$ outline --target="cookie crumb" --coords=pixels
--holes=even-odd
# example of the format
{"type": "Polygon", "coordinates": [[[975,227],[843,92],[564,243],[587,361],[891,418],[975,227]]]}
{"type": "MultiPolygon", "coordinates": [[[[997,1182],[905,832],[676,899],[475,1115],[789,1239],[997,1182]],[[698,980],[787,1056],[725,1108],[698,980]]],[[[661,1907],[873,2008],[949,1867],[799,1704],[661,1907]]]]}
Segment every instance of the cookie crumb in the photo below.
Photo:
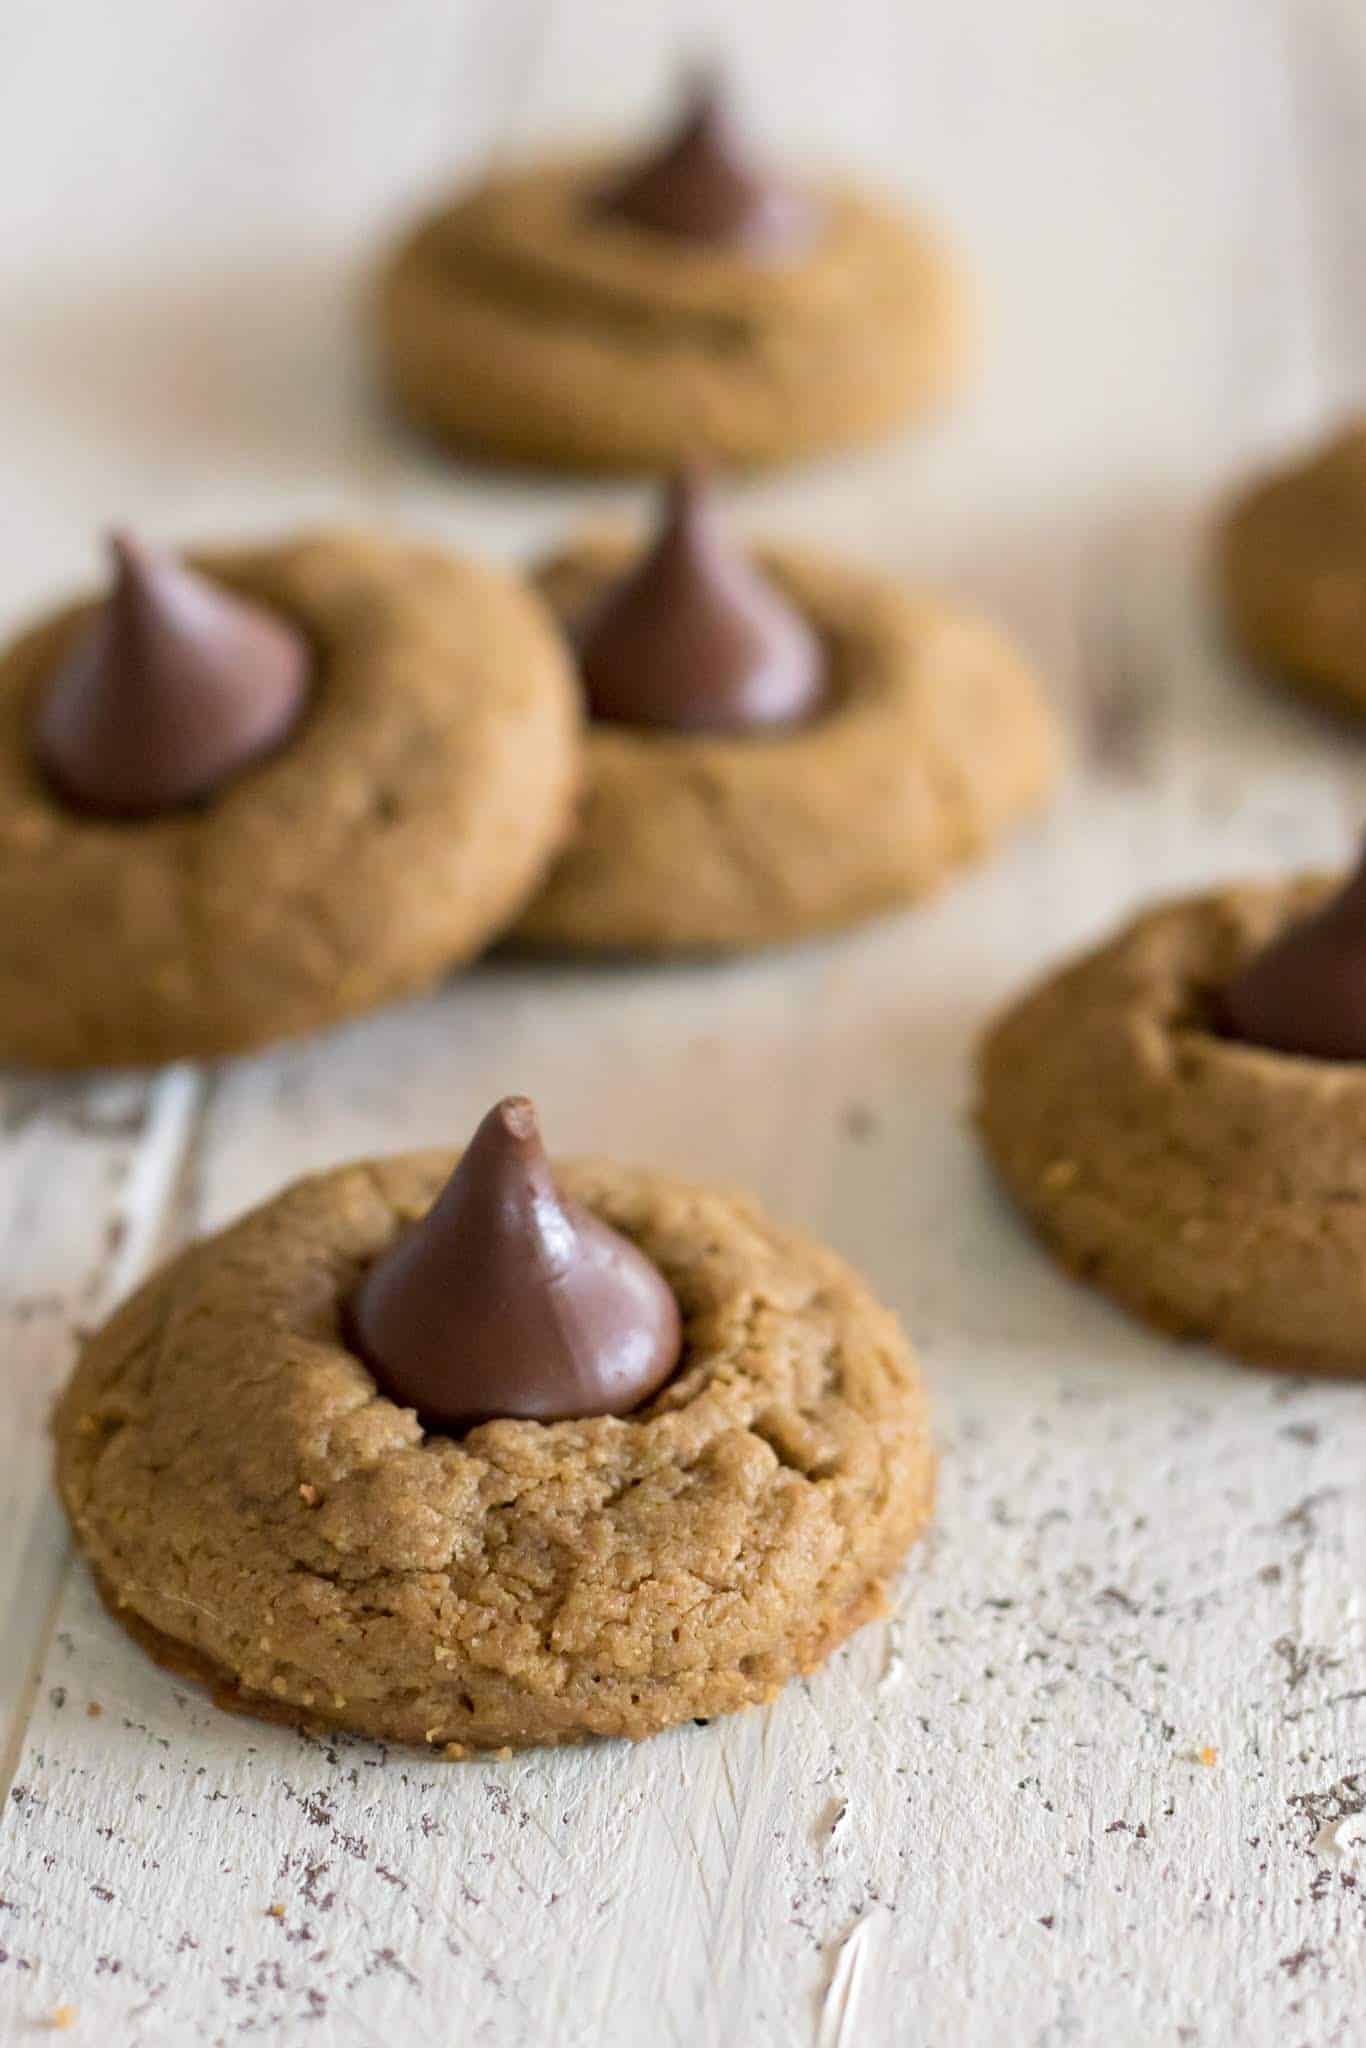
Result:
{"type": "Polygon", "coordinates": [[[834,1843],[839,1836],[849,1812],[849,1801],[844,1798],[835,1798],[828,1803],[817,1820],[814,1833],[817,1846],[827,1846],[834,1843]]]}
{"type": "Polygon", "coordinates": [[[317,1504],[319,1497],[318,1488],[306,1482],[300,1484],[298,1488],[299,1497],[303,1500],[306,1505],[311,1507],[317,1504]]]}
{"type": "Polygon", "coordinates": [[[267,1910],[267,1916],[279,1921],[284,1921],[286,1910],[284,1903],[276,1902],[270,1905],[267,1910]]]}
{"type": "Polygon", "coordinates": [[[100,1718],[103,1712],[102,1704],[94,1699],[87,1703],[86,1710],[87,1717],[94,1719],[100,1718]]]}
{"type": "Polygon", "coordinates": [[[1195,1760],[1204,1767],[1211,1767],[1217,1764],[1219,1752],[1216,1747],[1207,1744],[1201,1747],[1196,1753],[1195,1760]]]}
{"type": "Polygon", "coordinates": [[[76,2022],[79,2009],[75,2004],[63,2003],[54,2008],[48,2017],[47,2024],[52,2030],[63,2031],[70,2029],[76,2022]]]}
{"type": "Polygon", "coordinates": [[[505,1762],[511,1760],[514,1754],[512,1747],[507,1745],[503,1745],[497,1749],[494,1753],[495,1758],[499,1761],[505,1762]]]}
{"type": "Polygon", "coordinates": [[[466,1744],[453,1741],[445,1743],[442,1747],[442,1754],[447,1760],[458,1761],[466,1759],[470,1753],[466,1744]]]}

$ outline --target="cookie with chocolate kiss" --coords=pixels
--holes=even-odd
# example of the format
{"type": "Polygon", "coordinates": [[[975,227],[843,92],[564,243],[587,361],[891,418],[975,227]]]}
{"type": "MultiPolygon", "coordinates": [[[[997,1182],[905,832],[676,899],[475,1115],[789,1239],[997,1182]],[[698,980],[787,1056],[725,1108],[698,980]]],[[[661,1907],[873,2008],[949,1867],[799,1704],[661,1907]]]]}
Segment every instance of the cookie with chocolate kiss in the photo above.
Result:
{"type": "Polygon", "coordinates": [[[752,147],[718,80],[690,91],[679,118],[658,142],[512,165],[438,204],[412,227],[382,266],[373,317],[382,373],[402,409],[421,429],[459,451],[535,467],[661,473],[694,456],[736,470],[767,466],[882,437],[906,419],[938,407],[959,382],[968,322],[956,264],[927,223],[846,180],[791,176],[752,147]]]}
{"type": "Polygon", "coordinates": [[[60,1495],[111,1611],[156,1657],[236,1710],[425,1746],[437,1755],[610,1736],[635,1738],[767,1700],[885,1606],[885,1590],[931,1513],[934,1465],[920,1373],[897,1320],[837,1255],[770,1220],[752,1200],[607,1160],[545,1163],[529,1106],[515,1099],[493,1110],[460,1163],[447,1152],[361,1162],[301,1182],[161,1269],[85,1345],[55,1420],[60,1495]]]}
{"type": "Polygon", "coordinates": [[[120,540],[111,590],[58,610],[0,652],[0,1058],[48,1068],[143,1064],[236,1051],[315,1029],[427,987],[478,951],[520,911],[568,828],[579,771],[579,697],[564,645],[536,597],[512,579],[434,549],[352,533],[325,533],[181,560],[120,540]]]}
{"type": "Polygon", "coordinates": [[[1096,949],[1048,975],[993,1024],[979,1054],[979,1116],[983,1138],[1003,1184],[1062,1262],[1165,1331],[1207,1341],[1250,1361],[1293,1369],[1366,1377],[1366,901],[1361,869],[1346,880],[1316,876],[1232,887],[1156,905],[1096,949]]]}
{"type": "Polygon", "coordinates": [[[669,487],[654,535],[592,534],[543,565],[537,580],[575,648],[591,712],[578,828],[515,933],[524,944],[568,952],[655,955],[736,951],[803,938],[919,899],[1042,802],[1058,759],[1053,719],[1032,673],[1010,644],[983,622],[943,600],[904,592],[891,579],[827,554],[776,543],[749,546],[731,533],[696,471],[669,487]]]}

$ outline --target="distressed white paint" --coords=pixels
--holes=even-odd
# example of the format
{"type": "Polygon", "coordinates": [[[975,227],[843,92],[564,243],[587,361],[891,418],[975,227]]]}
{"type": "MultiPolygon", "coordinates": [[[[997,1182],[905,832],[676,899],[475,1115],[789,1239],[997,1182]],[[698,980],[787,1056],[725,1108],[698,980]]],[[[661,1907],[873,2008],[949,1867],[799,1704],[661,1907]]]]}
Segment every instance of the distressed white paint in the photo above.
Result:
{"type": "Polygon", "coordinates": [[[139,0],[72,13],[18,0],[0,73],[0,380],[8,477],[0,605],[13,616],[88,566],[90,524],[119,511],[169,535],[333,515],[403,520],[506,556],[548,538],[585,505],[633,495],[451,474],[391,430],[370,398],[347,316],[357,250],[440,167],[658,104],[671,44],[724,43],[771,126],[923,195],[954,222],[981,275],[988,330],[980,386],[958,415],[922,437],[748,490],[745,514],[977,592],[1028,640],[1075,720],[1079,769],[1049,824],[922,912],[823,946],[729,967],[580,973],[497,962],[423,1003],[222,1071],[58,1089],[11,1079],[0,1097],[3,1370],[0,1595],[0,2038],[19,2040],[64,2004],[90,2044],[461,2040],[582,2044],[1177,2044],[1214,2048],[1356,2041],[1366,2000],[1364,1396],[1246,1372],[1156,1340],[1056,1274],[995,1198],[964,1123],[971,1034],[1020,978],[1154,890],[1341,854],[1362,806],[1366,753],[1338,729],[1243,683],[1203,612],[1197,564],[1202,508],[1230,467],[1313,423],[1361,378],[1366,27],[1353,1],[980,0],[975,7],[510,3],[139,0]],[[945,1458],[937,1530],[906,1570],[894,1614],[767,1711],[627,1747],[457,1767],[227,1720],[145,1662],[97,1608],[45,1492],[42,1411],[69,1358],[69,1325],[98,1313],[167,1242],[223,1220],[297,1171],[353,1153],[459,1137],[493,1094],[534,1089],[555,1139],[743,1183],[846,1249],[905,1314],[927,1362],[945,1458]]]}

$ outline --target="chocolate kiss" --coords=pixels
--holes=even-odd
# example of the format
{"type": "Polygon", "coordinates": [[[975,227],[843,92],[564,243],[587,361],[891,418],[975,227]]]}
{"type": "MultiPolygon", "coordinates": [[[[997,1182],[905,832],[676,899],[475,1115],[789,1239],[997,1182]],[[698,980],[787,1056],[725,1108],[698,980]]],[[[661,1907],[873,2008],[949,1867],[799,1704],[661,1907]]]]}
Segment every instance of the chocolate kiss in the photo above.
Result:
{"type": "Polygon", "coordinates": [[[77,808],[110,816],[148,816],[197,800],[281,742],[303,709],[310,663],[306,641],[294,627],[123,534],[111,539],[114,585],[92,624],[48,681],[36,715],[35,744],[39,761],[60,792],[77,808]]]}
{"type": "Polygon", "coordinates": [[[531,1102],[509,1096],[487,1114],[432,1209],[371,1268],[351,1301],[351,1334],[387,1394],[417,1411],[428,1428],[454,1431],[497,1416],[555,1420],[629,1413],[657,1390],[675,1369],[682,1344],[679,1309],[672,1291],[654,1265],[627,1239],[556,1191],[531,1102]]]}
{"type": "Polygon", "coordinates": [[[816,210],[808,197],[752,158],[715,81],[708,78],[695,84],[678,127],[658,149],[631,167],[598,197],[598,210],[612,217],[677,239],[738,249],[752,255],[773,256],[789,253],[811,238],[816,210]]]}
{"type": "Polygon", "coordinates": [[[635,569],[606,591],[581,625],[577,636],[581,671],[593,717],[601,720],[695,732],[740,732],[795,723],[813,714],[825,696],[825,665],[819,641],[801,616],[721,533],[708,492],[699,476],[687,472],[671,486],[659,535],[635,569]]]}
{"type": "Polygon", "coordinates": [[[1270,1049],[1327,1060],[1366,1060],[1366,850],[1349,881],[1315,912],[1287,927],[1223,989],[1221,1001],[1225,1028],[1233,1037],[1270,1049]]]}

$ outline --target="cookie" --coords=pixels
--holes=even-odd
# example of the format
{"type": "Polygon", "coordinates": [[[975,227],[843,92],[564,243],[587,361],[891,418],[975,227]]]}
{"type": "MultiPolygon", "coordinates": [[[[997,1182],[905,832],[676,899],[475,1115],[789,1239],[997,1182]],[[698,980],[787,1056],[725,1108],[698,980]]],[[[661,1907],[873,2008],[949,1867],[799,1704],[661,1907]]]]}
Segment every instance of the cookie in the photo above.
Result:
{"type": "Polygon", "coordinates": [[[934,1474],[920,1377],[895,1319],[837,1256],[770,1222],[749,1200],[602,1162],[562,1166],[555,1177],[566,1204],[623,1238],[663,1276],[678,1305],[682,1360],[657,1393],[634,1412],[569,1420],[496,1419],[444,1434],[384,1392],[356,1331],[385,1348],[386,1308],[366,1294],[367,1274],[397,1265],[456,1185],[450,1156],[421,1155],[343,1168],[300,1183],[157,1274],[88,1342],[56,1416],[58,1481],[73,1527],[113,1611],[157,1656],[213,1685],[222,1704],[446,1751],[632,1736],[765,1700],[883,1606],[884,1586],[929,1515],[934,1474]]]}
{"type": "Polygon", "coordinates": [[[986,1147],[1004,1185],[1065,1265],[1168,1333],[1212,1343],[1249,1361],[1307,1371],[1366,1376],[1366,1065],[1247,1042],[1231,1032],[1276,1027],[1266,985],[1269,969],[1286,962],[1300,975],[1311,943],[1318,1001],[1327,1002],[1323,944],[1325,911],[1341,916],[1325,877],[1235,887],[1158,905],[1105,944],[1045,979],[995,1023],[980,1050],[978,1119],[986,1147]]]}
{"type": "Polygon", "coordinates": [[[1242,649],[1283,683],[1342,712],[1366,716],[1366,424],[1357,422],[1302,459],[1256,480],[1232,503],[1221,522],[1216,539],[1216,573],[1229,628],[1242,649]]]}
{"type": "MultiPolygon", "coordinates": [[[[776,545],[754,549],[752,561],[820,643],[827,671],[824,703],[803,722],[741,732],[669,730],[597,719],[587,730],[584,785],[576,832],[515,931],[523,945],[592,953],[724,952],[788,941],[849,924],[926,894],[1040,803],[1052,783],[1058,752],[1052,719],[1026,664],[995,630],[934,598],[910,598],[888,579],[829,556],[776,545]]],[[[572,635],[637,557],[639,542],[603,535],[571,547],[542,570],[538,585],[572,635]]]]}
{"type": "Polygon", "coordinates": [[[593,471],[662,470],[699,455],[735,469],[775,464],[874,438],[943,398],[957,379],[966,325],[957,273],[938,237],[923,223],[849,185],[784,186],[742,164],[708,108],[693,109],[679,134],[637,171],[613,157],[587,156],[511,168],[436,207],[406,235],[382,271],[374,308],[382,372],[400,405],[420,427],[457,449],[517,463],[593,471]]]}
{"type": "MultiPolygon", "coordinates": [[[[0,1057],[50,1068],[149,1062],[230,1052],[311,1030],[430,985],[516,916],[568,826],[580,753],[578,691],[558,635],[533,596],[509,578],[432,549],[338,532],[202,557],[186,605],[238,602],[306,643],[311,671],[301,710],[291,705],[292,674],[282,665],[273,694],[252,709],[251,758],[207,792],[185,782],[171,808],[157,809],[157,786],[136,791],[138,815],[114,815],[114,793],[91,780],[110,753],[89,690],[120,601],[62,609],[0,654],[0,1057]],[[76,723],[49,718],[54,678],[70,685],[76,723]]],[[[182,775],[184,762],[153,762],[156,775],[182,775]]],[[[165,605],[171,633],[182,590],[165,605]]],[[[156,750],[139,749],[122,774],[156,750]]],[[[252,641],[257,681],[264,661],[252,641]]]]}

